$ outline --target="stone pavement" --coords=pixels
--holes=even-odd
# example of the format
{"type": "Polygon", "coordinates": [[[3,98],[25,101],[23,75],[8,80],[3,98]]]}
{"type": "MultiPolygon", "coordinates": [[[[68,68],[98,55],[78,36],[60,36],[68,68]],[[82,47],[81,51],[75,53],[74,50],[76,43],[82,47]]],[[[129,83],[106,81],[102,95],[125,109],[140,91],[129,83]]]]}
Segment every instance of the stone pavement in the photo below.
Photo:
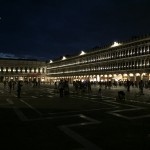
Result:
{"type": "Polygon", "coordinates": [[[143,102],[150,102],[150,90],[148,89],[144,89],[144,95],[141,95],[139,89],[140,88],[134,88],[134,87],[132,88],[131,86],[130,91],[129,93],[126,88],[122,87],[116,87],[118,88],[107,89],[103,89],[102,95],[103,94],[105,96],[111,96],[115,98],[116,98],[117,94],[118,96],[118,91],[124,91],[126,96],[125,95],[125,99],[130,101],[131,100],[143,102]]]}
{"type": "Polygon", "coordinates": [[[102,95],[105,96],[102,101],[97,98],[98,94],[98,86],[92,86],[92,93],[83,92],[79,92],[79,95],[76,94],[71,84],[70,87],[71,96],[64,96],[63,98],[59,98],[59,93],[54,93],[54,86],[47,85],[43,85],[39,88],[28,86],[23,86],[21,99],[16,98],[15,95],[16,91],[14,91],[10,94],[6,88],[4,91],[2,83],[0,86],[0,116],[1,122],[0,127],[1,137],[0,135],[1,146],[4,149],[28,149],[45,150],[50,149],[63,150],[95,150],[96,148],[106,150],[113,150],[111,149],[120,150],[150,150],[150,111],[148,103],[144,106],[133,102],[133,104],[116,102],[111,98],[104,98],[107,97],[116,97],[118,91],[123,90],[126,94],[126,100],[131,100],[144,101],[149,100],[150,91],[148,89],[144,89],[144,95],[138,95],[139,89],[135,88],[131,88],[131,92],[127,92],[124,87],[120,87],[109,89],[102,88],[102,95]],[[90,96],[91,93],[94,96],[90,96]]]}
{"type": "MultiPolygon", "coordinates": [[[[142,102],[150,102],[150,89],[146,88],[144,88],[144,95],[141,95],[139,89],[139,88],[134,87],[130,87],[130,92],[127,92],[127,89],[123,86],[111,87],[110,89],[108,88],[105,89],[104,85],[101,89],[102,89],[102,96],[108,97],[112,97],[116,98],[118,94],[118,91],[124,91],[126,96],[125,95],[125,99],[129,101],[132,100],[142,102]]],[[[99,85],[93,85],[91,86],[92,92],[90,94],[98,95],[98,93],[99,85]]],[[[71,93],[75,93],[75,91],[72,84],[69,85],[70,91],[71,93]]],[[[46,86],[52,88],[54,88],[54,85],[45,84],[40,86],[46,86]]],[[[0,83],[0,85],[3,89],[3,83],[0,83]]],[[[79,94],[82,94],[83,92],[79,92],[79,94]]],[[[87,91],[85,92],[86,94],[87,92],[87,91]]]]}
{"type": "MultiPolygon", "coordinates": [[[[116,86],[118,87],[107,88],[105,89],[106,88],[102,87],[102,96],[108,97],[112,97],[116,98],[118,94],[118,91],[124,91],[126,96],[125,95],[125,99],[129,101],[131,100],[143,102],[150,102],[150,89],[143,88],[145,89],[143,91],[144,95],[141,95],[140,92],[139,88],[134,87],[130,87],[130,92],[128,92],[126,88],[123,86],[116,86]]],[[[92,90],[91,94],[95,94],[93,95],[97,94],[98,96],[98,92],[99,86],[97,85],[95,86],[90,87],[92,88],[92,90]]],[[[71,91],[73,90],[74,92],[72,85],[70,85],[70,89],[71,91]]]]}

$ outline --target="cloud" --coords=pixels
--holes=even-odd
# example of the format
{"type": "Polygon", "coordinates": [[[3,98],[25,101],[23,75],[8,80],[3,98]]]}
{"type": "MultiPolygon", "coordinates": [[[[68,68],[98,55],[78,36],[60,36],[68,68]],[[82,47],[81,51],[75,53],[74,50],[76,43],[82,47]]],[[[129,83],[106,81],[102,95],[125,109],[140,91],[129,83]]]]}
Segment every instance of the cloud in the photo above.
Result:
{"type": "Polygon", "coordinates": [[[36,56],[28,55],[20,55],[16,56],[15,54],[7,53],[0,53],[0,58],[4,58],[17,59],[34,59],[41,60],[45,60],[45,57],[36,56]]]}
{"type": "Polygon", "coordinates": [[[31,59],[44,60],[47,58],[40,56],[27,55],[19,55],[19,58],[24,59],[31,59]]]}
{"type": "Polygon", "coordinates": [[[0,53],[0,58],[19,58],[13,54],[9,53],[0,53]]]}

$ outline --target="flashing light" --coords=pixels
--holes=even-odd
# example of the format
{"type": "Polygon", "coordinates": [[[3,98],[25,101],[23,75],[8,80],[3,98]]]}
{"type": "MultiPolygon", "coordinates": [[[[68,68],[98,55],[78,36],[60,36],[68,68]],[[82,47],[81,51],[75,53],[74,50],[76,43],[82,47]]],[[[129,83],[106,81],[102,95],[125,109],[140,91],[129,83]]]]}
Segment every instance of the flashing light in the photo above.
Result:
{"type": "Polygon", "coordinates": [[[110,46],[113,47],[120,46],[121,44],[117,42],[114,42],[113,45],[110,46]]]}
{"type": "Polygon", "coordinates": [[[82,55],[87,54],[83,51],[81,51],[80,55],[82,55]]]}
{"type": "Polygon", "coordinates": [[[65,60],[66,58],[67,57],[63,56],[62,60],[65,60]]]}
{"type": "Polygon", "coordinates": [[[49,63],[53,63],[52,59],[51,61],[50,59],[49,63]]]}

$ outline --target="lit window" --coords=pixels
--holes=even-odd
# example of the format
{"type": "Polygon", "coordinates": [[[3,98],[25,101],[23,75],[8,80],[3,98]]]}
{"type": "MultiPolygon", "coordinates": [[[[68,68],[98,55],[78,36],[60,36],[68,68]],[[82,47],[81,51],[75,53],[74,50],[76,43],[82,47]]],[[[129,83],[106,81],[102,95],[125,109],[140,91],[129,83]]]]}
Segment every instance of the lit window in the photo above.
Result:
{"type": "Polygon", "coordinates": [[[9,72],[12,70],[9,68],[8,71],[9,72]]]}

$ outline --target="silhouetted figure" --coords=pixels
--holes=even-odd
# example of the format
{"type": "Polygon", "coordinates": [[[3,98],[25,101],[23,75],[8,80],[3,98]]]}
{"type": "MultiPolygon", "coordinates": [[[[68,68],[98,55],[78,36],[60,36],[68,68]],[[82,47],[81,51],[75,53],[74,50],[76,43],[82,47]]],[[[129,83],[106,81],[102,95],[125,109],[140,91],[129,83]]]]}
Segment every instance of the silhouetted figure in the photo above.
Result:
{"type": "Polygon", "coordinates": [[[6,81],[2,82],[4,83],[4,90],[6,87],[6,81]]]}
{"type": "Polygon", "coordinates": [[[150,79],[148,82],[148,88],[150,91],[150,79]]]}
{"type": "Polygon", "coordinates": [[[13,91],[15,88],[15,86],[16,82],[14,80],[12,83],[13,91]]]}
{"type": "Polygon", "coordinates": [[[131,85],[129,80],[127,80],[127,91],[130,92],[130,85],[131,85]]]}
{"type": "Polygon", "coordinates": [[[140,94],[144,95],[143,91],[144,85],[143,81],[142,79],[139,83],[140,94]]]}
{"type": "Polygon", "coordinates": [[[101,88],[99,88],[98,93],[99,98],[101,99],[102,97],[102,92],[101,88]]]}
{"type": "Polygon", "coordinates": [[[91,84],[89,80],[87,84],[88,93],[91,93],[91,84]]]}
{"type": "Polygon", "coordinates": [[[69,86],[68,81],[65,80],[64,85],[64,95],[69,95],[69,86]]]}
{"type": "Polygon", "coordinates": [[[21,81],[19,81],[17,87],[17,95],[19,99],[20,97],[21,92],[21,88],[22,86],[21,81]]]}
{"type": "Polygon", "coordinates": [[[118,100],[121,100],[119,101],[125,100],[125,92],[123,91],[119,91],[118,94],[118,100]]]}
{"type": "Polygon", "coordinates": [[[55,82],[54,85],[55,87],[53,88],[57,89],[57,82],[55,82]]]}
{"type": "Polygon", "coordinates": [[[64,85],[63,80],[60,80],[58,87],[60,95],[60,97],[63,97],[64,87],[64,85]]]}
{"type": "Polygon", "coordinates": [[[11,93],[12,87],[12,81],[9,81],[8,86],[9,84],[9,93],[11,93]]]}

